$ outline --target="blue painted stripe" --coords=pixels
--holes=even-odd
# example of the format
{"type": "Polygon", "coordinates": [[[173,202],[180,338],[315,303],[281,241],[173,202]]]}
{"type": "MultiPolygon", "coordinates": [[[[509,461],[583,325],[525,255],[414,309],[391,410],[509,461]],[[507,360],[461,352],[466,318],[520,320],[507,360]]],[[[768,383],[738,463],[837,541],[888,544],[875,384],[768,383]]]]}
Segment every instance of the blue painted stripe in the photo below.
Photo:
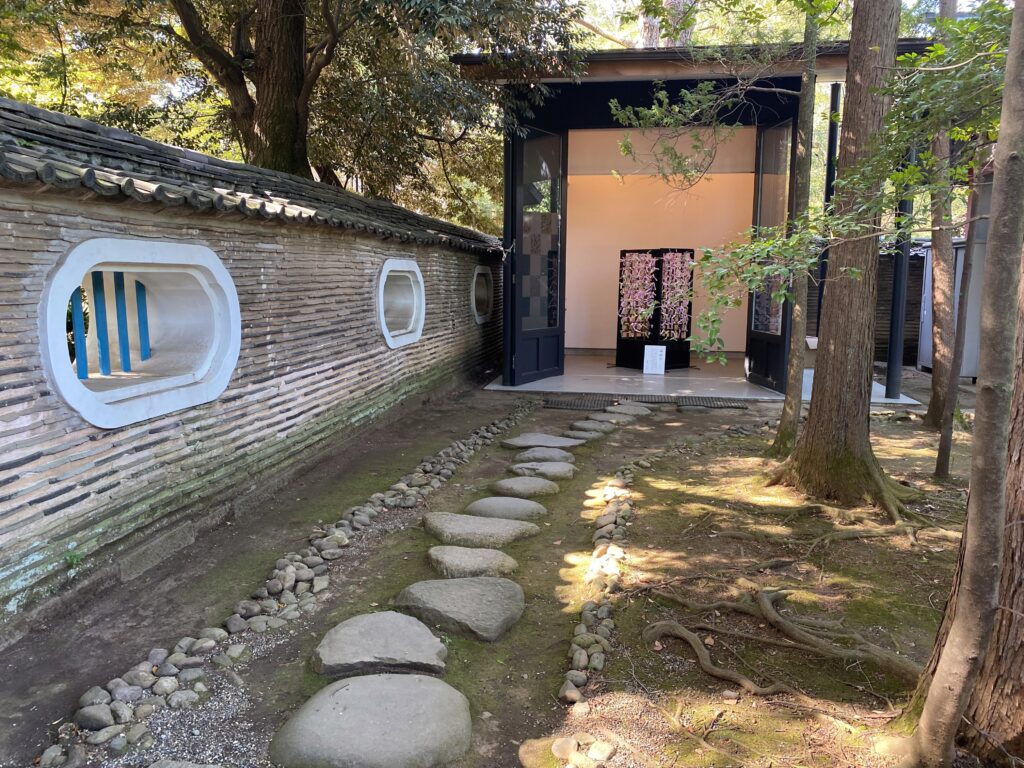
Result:
{"type": "Polygon", "coordinates": [[[81,287],[74,289],[71,298],[73,339],[75,353],[76,373],[78,378],[82,380],[88,379],[88,363],[84,314],[81,287]]]}
{"type": "Polygon", "coordinates": [[[113,273],[114,277],[116,321],[117,325],[119,348],[120,364],[122,372],[131,372],[131,366],[125,288],[123,272],[118,271],[113,273]]]}
{"type": "Polygon", "coordinates": [[[91,273],[92,283],[91,320],[95,323],[100,372],[104,375],[111,375],[109,341],[105,297],[105,288],[102,272],[95,271],[91,273]]]}
{"type": "Polygon", "coordinates": [[[148,360],[151,356],[148,317],[147,297],[145,285],[140,281],[135,281],[136,302],[138,321],[140,356],[140,360],[148,360]]]}

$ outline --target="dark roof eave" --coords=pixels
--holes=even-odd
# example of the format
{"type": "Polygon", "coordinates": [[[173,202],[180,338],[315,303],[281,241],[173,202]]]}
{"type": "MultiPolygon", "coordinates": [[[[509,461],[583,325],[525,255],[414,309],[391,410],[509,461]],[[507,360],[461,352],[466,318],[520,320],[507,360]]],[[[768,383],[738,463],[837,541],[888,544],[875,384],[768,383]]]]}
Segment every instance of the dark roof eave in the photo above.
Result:
{"type": "Polygon", "coordinates": [[[311,180],[226,160],[157,142],[123,131],[0,97],[0,186],[34,185],[55,192],[86,189],[100,197],[167,206],[186,206],[195,210],[289,224],[320,225],[359,231],[386,239],[443,246],[479,254],[500,255],[499,239],[405,209],[385,201],[373,200],[311,180]]]}
{"type": "MultiPolygon", "coordinates": [[[[584,59],[585,63],[606,62],[656,61],[697,63],[707,60],[709,55],[719,55],[740,52],[751,54],[764,50],[764,46],[752,45],[740,45],[738,46],[700,46],[595,50],[585,54],[584,59]]],[[[902,38],[897,41],[897,54],[922,52],[933,43],[929,38],[902,38]]],[[[818,56],[847,56],[849,52],[849,41],[822,42],[818,47],[818,56]]],[[[483,66],[492,58],[492,54],[458,54],[451,57],[452,62],[461,66],[483,66]]],[[[787,57],[798,56],[801,51],[801,44],[792,44],[785,49],[787,57]]]]}

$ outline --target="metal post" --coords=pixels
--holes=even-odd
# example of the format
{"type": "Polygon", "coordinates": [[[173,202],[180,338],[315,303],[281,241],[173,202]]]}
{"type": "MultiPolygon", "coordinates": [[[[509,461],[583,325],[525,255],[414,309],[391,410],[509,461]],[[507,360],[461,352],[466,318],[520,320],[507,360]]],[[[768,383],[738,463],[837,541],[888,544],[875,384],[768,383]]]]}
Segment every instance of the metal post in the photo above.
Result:
{"type": "MultiPolygon", "coordinates": [[[[837,82],[831,84],[829,113],[830,117],[828,126],[824,202],[827,209],[834,195],[840,124],[831,117],[838,114],[841,108],[842,84],[837,82]]],[[[819,275],[817,317],[816,324],[818,335],[820,335],[820,325],[828,263],[828,250],[826,249],[822,254],[819,260],[819,275]]]]}
{"type": "MultiPolygon", "coordinates": [[[[885,397],[896,400],[901,394],[908,275],[912,236],[909,231],[903,231],[893,254],[892,296],[888,342],[885,397]]],[[[897,218],[904,220],[913,215],[913,199],[903,199],[898,203],[897,218]]],[[[916,152],[912,149],[908,155],[907,164],[916,163],[916,152]]]]}

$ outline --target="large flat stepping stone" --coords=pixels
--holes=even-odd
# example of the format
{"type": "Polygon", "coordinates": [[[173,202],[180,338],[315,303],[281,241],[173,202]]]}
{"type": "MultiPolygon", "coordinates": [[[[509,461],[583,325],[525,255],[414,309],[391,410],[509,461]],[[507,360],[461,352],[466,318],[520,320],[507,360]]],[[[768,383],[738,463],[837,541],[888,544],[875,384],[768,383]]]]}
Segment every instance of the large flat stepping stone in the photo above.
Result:
{"type": "Polygon", "coordinates": [[[619,425],[624,425],[634,423],[636,419],[632,416],[610,412],[596,412],[587,415],[586,419],[590,420],[619,425]]]}
{"type": "Polygon", "coordinates": [[[541,461],[546,462],[551,461],[575,463],[575,456],[570,452],[557,448],[535,447],[519,453],[515,457],[515,462],[536,462],[541,461]]]}
{"type": "Polygon", "coordinates": [[[591,419],[584,420],[573,422],[571,426],[573,430],[592,432],[609,433],[613,432],[616,428],[613,424],[602,421],[598,421],[591,419]]]}
{"type": "Polygon", "coordinates": [[[566,449],[582,445],[584,441],[543,433],[525,433],[515,437],[502,440],[502,445],[509,448],[523,448],[542,447],[566,449]]]}
{"type": "Polygon", "coordinates": [[[411,585],[401,592],[395,601],[396,606],[416,616],[426,623],[446,631],[459,632],[490,642],[497,640],[520,618],[525,606],[523,590],[514,582],[500,577],[472,577],[455,579],[422,581],[411,585]]]}
{"type": "Polygon", "coordinates": [[[271,761],[282,768],[433,768],[447,765],[464,755],[471,746],[472,724],[468,699],[443,681],[430,676],[384,674],[351,678],[332,683],[317,693],[298,709],[273,738],[269,751],[271,761]]]}
{"type": "Polygon", "coordinates": [[[572,479],[576,471],[575,465],[565,462],[526,462],[513,465],[509,470],[514,474],[526,477],[539,477],[550,480],[567,480],[572,479]]]}
{"type": "Polygon", "coordinates": [[[532,523],[514,520],[445,513],[429,513],[423,517],[425,530],[444,544],[471,547],[499,548],[518,540],[536,535],[540,532],[540,528],[532,523]]]}
{"type": "Polygon", "coordinates": [[[524,521],[538,518],[547,514],[547,509],[539,503],[531,500],[512,497],[498,496],[484,498],[473,502],[465,508],[464,514],[488,518],[498,518],[524,521]]]}
{"type": "Polygon", "coordinates": [[[552,481],[537,477],[524,477],[523,476],[498,480],[491,483],[490,488],[492,492],[502,496],[507,496],[527,499],[539,496],[558,494],[560,487],[552,481]]]}
{"type": "Polygon", "coordinates": [[[652,413],[651,409],[641,405],[629,404],[619,404],[606,407],[605,410],[608,413],[625,415],[635,417],[650,415],[652,413]]]}
{"type": "Polygon", "coordinates": [[[569,437],[583,441],[587,441],[604,437],[605,435],[603,432],[576,430],[566,430],[563,434],[569,437]]]}
{"type": "Polygon", "coordinates": [[[496,549],[453,546],[434,546],[428,552],[428,558],[432,566],[446,578],[461,578],[479,576],[508,576],[514,573],[518,566],[517,560],[496,549]]]}
{"type": "Polygon", "coordinates": [[[344,677],[386,672],[443,674],[445,667],[444,660],[447,655],[447,648],[423,623],[412,617],[393,611],[386,611],[356,616],[342,622],[327,632],[313,653],[313,666],[318,673],[333,677],[344,677]]]}

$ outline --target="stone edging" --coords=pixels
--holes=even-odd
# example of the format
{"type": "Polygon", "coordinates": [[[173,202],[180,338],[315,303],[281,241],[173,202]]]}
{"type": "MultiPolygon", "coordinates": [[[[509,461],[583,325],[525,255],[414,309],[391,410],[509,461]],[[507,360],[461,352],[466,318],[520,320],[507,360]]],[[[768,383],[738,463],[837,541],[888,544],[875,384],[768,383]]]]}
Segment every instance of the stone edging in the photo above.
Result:
{"type": "Polygon", "coordinates": [[[246,632],[262,633],[281,628],[320,607],[317,595],[330,585],[332,562],[341,558],[350,540],[371,525],[381,512],[414,508],[453,477],[459,466],[468,463],[473,455],[514,426],[536,407],[536,401],[516,400],[508,415],[472,432],[468,438],[455,441],[436,454],[423,459],[412,472],[383,492],[375,493],[362,504],[348,509],[335,524],[315,527],[309,536],[310,546],[298,552],[289,552],[277,560],[264,584],[235,606],[235,612],[224,620],[224,627],[206,627],[195,636],[182,637],[172,649],[156,648],[123,675],[91,688],[81,695],[73,721],[62,724],[57,730],[57,741],[43,752],[39,768],[79,768],[87,763],[87,746],[105,745],[114,756],[153,745],[155,737],[143,721],[159,708],[190,709],[210,696],[205,680],[207,672],[218,668],[226,675],[240,681],[232,667],[250,659],[250,647],[239,641],[246,632]]]}

